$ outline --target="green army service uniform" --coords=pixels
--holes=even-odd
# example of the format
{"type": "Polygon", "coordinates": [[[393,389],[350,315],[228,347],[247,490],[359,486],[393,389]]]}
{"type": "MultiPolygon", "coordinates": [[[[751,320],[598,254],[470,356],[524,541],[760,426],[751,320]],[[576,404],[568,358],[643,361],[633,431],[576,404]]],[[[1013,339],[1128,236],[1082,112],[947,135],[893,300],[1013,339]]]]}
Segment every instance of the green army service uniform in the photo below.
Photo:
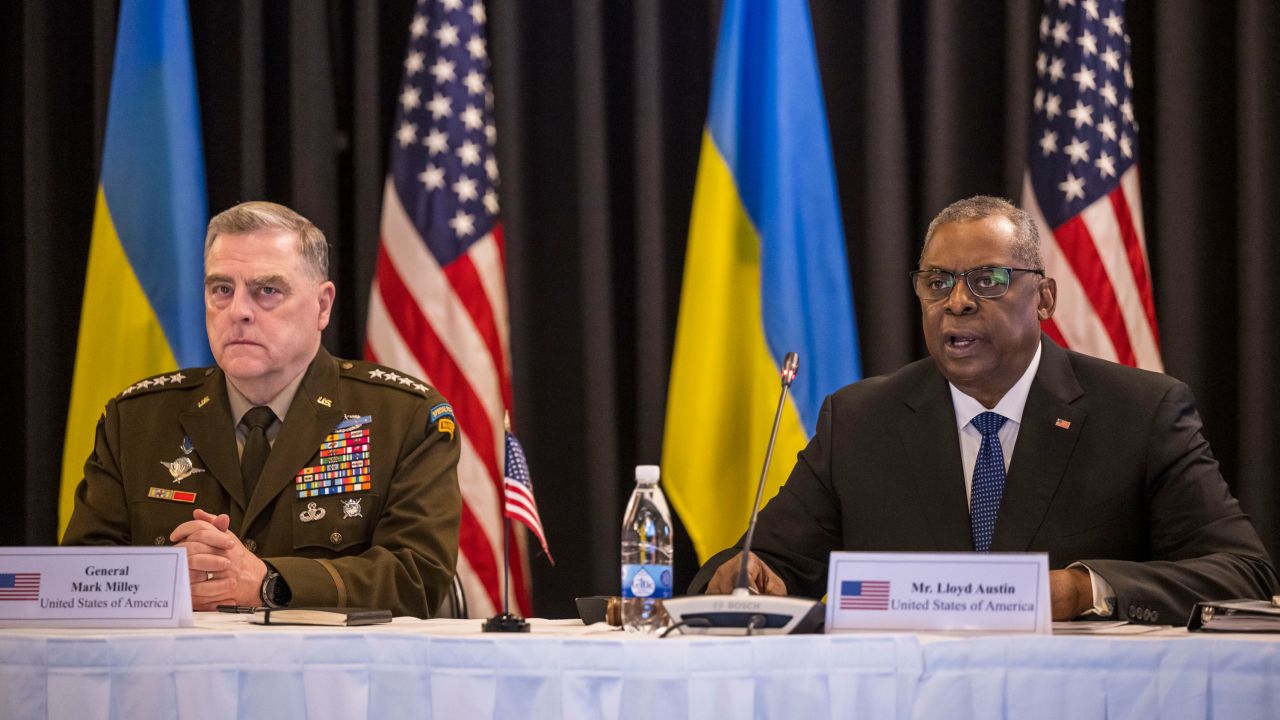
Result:
{"type": "Polygon", "coordinates": [[[461,440],[450,407],[438,392],[415,379],[370,363],[335,359],[322,348],[303,376],[251,498],[246,500],[224,372],[217,368],[185,370],[142,381],[110,401],[97,427],[95,445],[76,493],[74,510],[62,543],[69,545],[168,545],[171,531],[192,518],[193,508],[231,516],[230,528],[249,550],[278,570],[292,593],[292,606],[361,606],[390,608],[396,615],[431,616],[448,592],[457,559],[461,502],[456,470],[461,440]]]}

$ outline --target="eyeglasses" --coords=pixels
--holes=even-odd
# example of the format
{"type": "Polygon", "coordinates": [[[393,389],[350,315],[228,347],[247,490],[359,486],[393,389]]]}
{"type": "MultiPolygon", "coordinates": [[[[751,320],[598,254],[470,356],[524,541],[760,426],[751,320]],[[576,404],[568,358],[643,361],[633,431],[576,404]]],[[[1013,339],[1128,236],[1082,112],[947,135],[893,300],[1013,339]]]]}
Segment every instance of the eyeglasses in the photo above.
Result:
{"type": "Polygon", "coordinates": [[[1014,272],[1028,272],[1044,276],[1044,271],[1037,269],[1002,267],[980,267],[959,273],[938,269],[913,270],[909,273],[917,296],[924,300],[939,300],[949,297],[960,278],[964,279],[972,295],[986,299],[997,298],[1006,294],[1011,283],[1014,272]]]}

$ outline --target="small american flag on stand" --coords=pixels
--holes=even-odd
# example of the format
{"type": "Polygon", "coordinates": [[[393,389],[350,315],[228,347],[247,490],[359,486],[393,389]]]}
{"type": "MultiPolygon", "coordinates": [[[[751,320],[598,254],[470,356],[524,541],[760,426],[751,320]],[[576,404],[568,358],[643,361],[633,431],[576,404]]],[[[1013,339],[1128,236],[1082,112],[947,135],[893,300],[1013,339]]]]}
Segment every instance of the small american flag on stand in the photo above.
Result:
{"type": "MultiPolygon", "coordinates": [[[[499,216],[497,163],[484,3],[478,0],[418,0],[412,22],[391,141],[389,170],[384,189],[380,244],[366,330],[366,357],[431,382],[451,403],[460,427],[458,477],[463,502],[457,571],[473,617],[487,617],[503,605],[504,551],[509,535],[503,519],[504,414],[512,407],[503,227],[499,216]]],[[[523,532],[512,543],[509,580],[516,607],[526,615],[532,609],[523,532]]]]}
{"type": "Polygon", "coordinates": [[[504,516],[522,522],[538,539],[549,561],[554,562],[549,551],[533,491],[531,479],[524,451],[516,436],[511,433],[508,425],[506,429],[506,452],[504,482],[505,499],[504,504],[504,516]]]}
{"type": "Polygon", "coordinates": [[[37,572],[26,572],[22,573],[0,573],[0,601],[33,601],[39,599],[41,579],[41,574],[37,572]]]}
{"type": "Polygon", "coordinates": [[[841,581],[839,604],[840,610],[888,610],[890,599],[890,581],[875,581],[861,580],[859,581],[841,581]]]}
{"type": "Polygon", "coordinates": [[[1040,23],[1028,165],[1021,202],[1040,227],[1047,276],[1057,279],[1057,307],[1054,317],[1042,324],[1045,332],[1063,346],[1098,357],[1151,370],[1162,371],[1152,287],[1145,239],[1137,161],[1137,127],[1132,100],[1133,79],[1129,58],[1130,39],[1125,27],[1124,0],[1046,0],[1040,23]]]}

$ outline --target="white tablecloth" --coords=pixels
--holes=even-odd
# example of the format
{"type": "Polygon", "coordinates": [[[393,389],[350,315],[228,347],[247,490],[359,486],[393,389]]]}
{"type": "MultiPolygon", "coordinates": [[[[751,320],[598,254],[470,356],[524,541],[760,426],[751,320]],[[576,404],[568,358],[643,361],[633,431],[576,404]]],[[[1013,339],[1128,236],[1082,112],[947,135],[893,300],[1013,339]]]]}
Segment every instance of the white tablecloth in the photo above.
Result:
{"type": "Polygon", "coordinates": [[[945,639],[911,635],[831,635],[759,638],[638,638],[562,621],[537,621],[530,635],[480,634],[478,622],[402,620],[371,628],[258,627],[245,624],[242,617],[199,614],[198,628],[164,631],[0,630],[0,717],[83,720],[127,718],[379,718],[747,718],[1071,718],[1280,718],[1280,641],[1264,636],[1190,635],[1180,630],[1133,637],[987,636],[945,639]]]}

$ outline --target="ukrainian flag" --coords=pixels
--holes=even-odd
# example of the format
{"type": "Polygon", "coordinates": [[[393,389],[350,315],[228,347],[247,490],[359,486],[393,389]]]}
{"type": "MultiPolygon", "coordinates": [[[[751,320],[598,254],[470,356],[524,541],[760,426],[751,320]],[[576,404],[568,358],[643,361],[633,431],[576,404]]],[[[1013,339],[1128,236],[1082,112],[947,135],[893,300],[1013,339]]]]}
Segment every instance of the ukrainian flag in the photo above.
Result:
{"type": "Polygon", "coordinates": [[[667,407],[663,459],[665,484],[702,560],[735,542],[746,528],[780,388],[780,364],[788,350],[800,353],[800,369],[783,415],[765,499],[774,496],[812,433],[825,395],[861,376],[840,209],[816,56],[806,0],[726,0],[723,11],[709,108],[696,183],[667,407]]]}
{"type": "Polygon", "coordinates": [[[75,487],[83,476],[83,464],[93,448],[96,423],[107,400],[138,379],[180,367],[209,364],[211,360],[203,324],[202,255],[204,232],[208,219],[201,136],[190,27],[186,3],[174,0],[124,0],[121,6],[101,172],[96,201],[63,457],[59,534],[64,531],[71,512],[75,487]]]}

